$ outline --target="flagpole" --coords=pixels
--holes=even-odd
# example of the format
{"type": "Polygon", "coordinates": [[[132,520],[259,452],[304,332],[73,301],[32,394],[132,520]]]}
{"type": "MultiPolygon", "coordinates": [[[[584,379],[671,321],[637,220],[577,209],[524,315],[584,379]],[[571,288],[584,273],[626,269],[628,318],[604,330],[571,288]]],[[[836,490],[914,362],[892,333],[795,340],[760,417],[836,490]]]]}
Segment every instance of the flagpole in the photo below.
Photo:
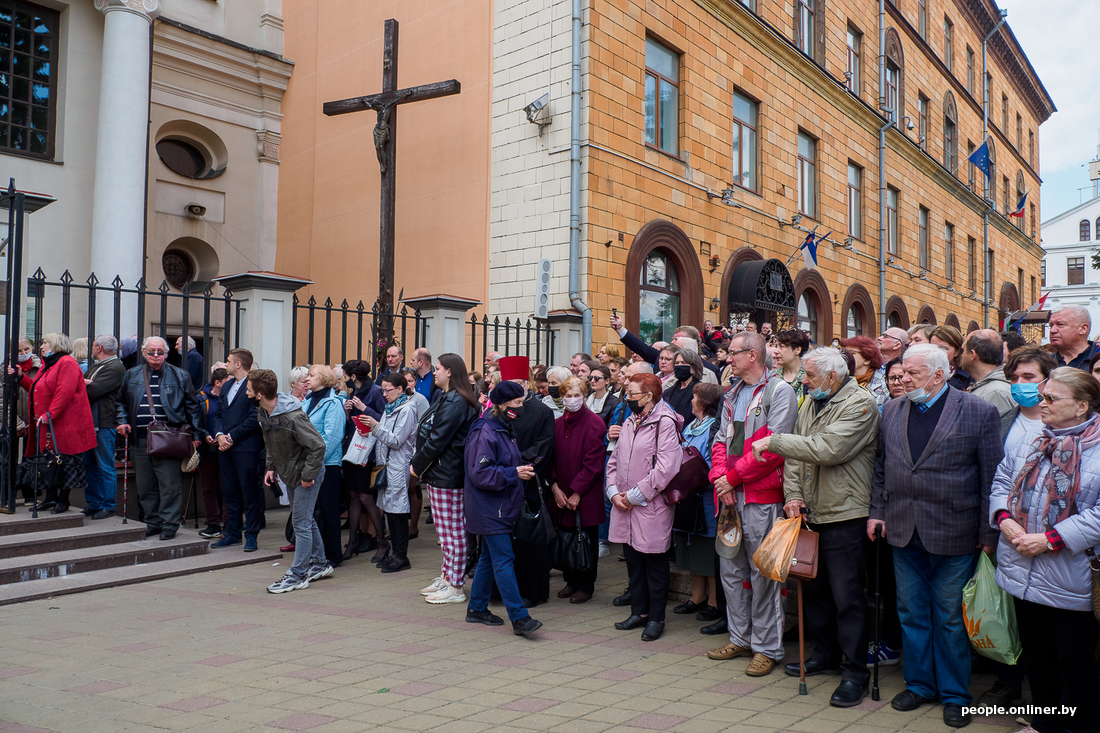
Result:
{"type": "MultiPolygon", "coordinates": [[[[989,199],[990,175],[983,176],[985,183],[984,187],[986,207],[983,217],[983,233],[984,249],[983,253],[984,267],[984,277],[983,312],[984,328],[989,328],[989,303],[991,292],[990,276],[991,264],[991,258],[989,248],[989,216],[990,212],[989,199]]],[[[1007,15],[1007,10],[1001,9],[999,21],[989,33],[983,38],[982,47],[983,124],[983,140],[988,143],[989,133],[988,128],[989,90],[987,68],[987,43],[999,30],[1006,21],[1007,15]]]]}

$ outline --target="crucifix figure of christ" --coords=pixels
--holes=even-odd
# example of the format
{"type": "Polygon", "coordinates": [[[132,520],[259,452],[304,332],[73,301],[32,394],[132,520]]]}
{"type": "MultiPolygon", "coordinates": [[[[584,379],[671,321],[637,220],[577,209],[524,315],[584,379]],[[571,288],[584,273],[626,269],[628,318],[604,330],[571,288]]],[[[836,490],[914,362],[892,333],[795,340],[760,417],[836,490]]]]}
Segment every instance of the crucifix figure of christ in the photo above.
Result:
{"type": "MultiPolygon", "coordinates": [[[[381,177],[379,291],[377,306],[380,313],[387,314],[394,311],[395,182],[397,125],[398,107],[402,104],[427,100],[460,93],[461,85],[456,79],[402,89],[397,89],[398,61],[398,21],[391,19],[385,22],[382,89],[381,93],[323,103],[323,114],[330,116],[372,110],[377,114],[373,135],[381,177]]],[[[380,336],[389,340],[391,319],[383,319],[386,326],[380,336]]]]}

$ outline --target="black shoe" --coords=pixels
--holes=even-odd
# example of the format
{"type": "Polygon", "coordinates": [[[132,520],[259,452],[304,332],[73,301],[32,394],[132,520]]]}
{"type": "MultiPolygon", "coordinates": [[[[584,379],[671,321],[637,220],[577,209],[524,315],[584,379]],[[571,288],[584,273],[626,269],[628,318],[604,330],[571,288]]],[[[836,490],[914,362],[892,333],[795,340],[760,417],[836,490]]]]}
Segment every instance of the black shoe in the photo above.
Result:
{"type": "Polygon", "coordinates": [[[673,608],[673,613],[679,615],[684,615],[704,611],[707,607],[706,602],[698,603],[690,600],[673,608]]]}
{"type": "Polygon", "coordinates": [[[418,538],[419,534],[418,530],[414,532],[410,532],[408,539],[410,540],[418,538]]]}
{"type": "Polygon", "coordinates": [[[704,609],[695,615],[697,621],[716,621],[721,615],[717,607],[712,606],[708,606],[704,609]]]}
{"type": "Polygon", "coordinates": [[[173,528],[164,528],[160,533],[160,540],[170,540],[174,538],[177,534],[177,530],[173,528]]]}
{"type": "Polygon", "coordinates": [[[628,588],[624,593],[616,597],[612,601],[612,605],[619,607],[629,606],[631,603],[631,596],[630,591],[628,588]]]}
{"type": "Polygon", "coordinates": [[[407,557],[398,558],[393,555],[384,561],[379,563],[378,567],[382,573],[392,573],[406,570],[411,568],[411,564],[407,557]]]}
{"type": "Polygon", "coordinates": [[[100,520],[108,518],[113,516],[113,512],[109,510],[104,509],[100,509],[90,516],[91,519],[96,520],[100,520]]]}
{"type": "Polygon", "coordinates": [[[641,639],[644,641],[654,641],[660,638],[663,632],[665,624],[662,622],[650,621],[645,627],[641,635],[641,639]]]}
{"type": "Polygon", "coordinates": [[[911,690],[907,689],[894,696],[891,702],[891,706],[896,710],[903,712],[909,712],[915,710],[925,703],[935,702],[935,698],[926,698],[911,690]]]}
{"type": "Polygon", "coordinates": [[[378,564],[384,561],[389,555],[390,548],[388,544],[383,547],[379,547],[370,561],[374,564],[378,564]]]}
{"type": "Polygon", "coordinates": [[[863,700],[866,691],[866,687],[851,681],[842,681],[831,696],[830,701],[831,706],[844,708],[859,705],[863,700]]]}
{"type": "Polygon", "coordinates": [[[40,503],[36,506],[38,511],[43,511],[47,509],[52,509],[56,504],[56,500],[47,500],[40,503]]]}
{"type": "Polygon", "coordinates": [[[1007,707],[1014,701],[1020,699],[1021,695],[1021,691],[1019,687],[1013,687],[1004,683],[1003,681],[997,680],[991,689],[979,696],[976,703],[978,706],[995,707],[993,706],[1007,707]]]}
{"type": "Polygon", "coordinates": [[[615,623],[614,627],[619,630],[630,630],[644,626],[648,623],[648,618],[636,614],[632,614],[622,621],[615,623]]]}
{"type": "Polygon", "coordinates": [[[361,539],[356,549],[358,553],[365,553],[376,549],[378,545],[377,539],[372,535],[369,534],[361,539]]]}
{"type": "Polygon", "coordinates": [[[706,635],[719,635],[728,633],[728,626],[726,617],[722,617],[714,623],[704,626],[700,628],[700,633],[706,635]]]}
{"type": "Polygon", "coordinates": [[[149,525],[147,525],[145,532],[145,536],[148,537],[159,534],[161,531],[161,527],[149,525]]]}
{"type": "MultiPolygon", "coordinates": [[[[805,676],[808,677],[820,674],[836,674],[840,672],[839,665],[826,665],[811,658],[804,663],[805,672],[805,676]]],[[[799,664],[796,662],[785,665],[784,670],[789,676],[800,677],[800,671],[799,664]]]]}
{"type": "Polygon", "coordinates": [[[489,610],[481,611],[474,611],[468,610],[465,619],[467,623],[480,623],[489,626],[500,626],[504,624],[502,618],[493,614],[489,610]]]}
{"type": "Polygon", "coordinates": [[[98,511],[94,508],[90,507],[86,507],[82,512],[84,516],[90,517],[98,511]]]}
{"type": "Polygon", "coordinates": [[[521,636],[525,636],[530,634],[542,627],[542,623],[528,616],[512,622],[513,630],[514,635],[521,636]]]}
{"type": "Polygon", "coordinates": [[[960,705],[948,703],[944,705],[943,716],[943,720],[944,724],[950,727],[957,728],[965,727],[970,724],[972,719],[970,714],[964,714],[960,705]]]}
{"type": "Polygon", "coordinates": [[[209,524],[199,533],[201,537],[210,539],[221,537],[221,529],[220,525],[213,524],[209,524]]]}
{"type": "Polygon", "coordinates": [[[53,507],[50,511],[51,514],[58,514],[67,512],[69,508],[69,504],[66,502],[58,501],[53,507]]]}

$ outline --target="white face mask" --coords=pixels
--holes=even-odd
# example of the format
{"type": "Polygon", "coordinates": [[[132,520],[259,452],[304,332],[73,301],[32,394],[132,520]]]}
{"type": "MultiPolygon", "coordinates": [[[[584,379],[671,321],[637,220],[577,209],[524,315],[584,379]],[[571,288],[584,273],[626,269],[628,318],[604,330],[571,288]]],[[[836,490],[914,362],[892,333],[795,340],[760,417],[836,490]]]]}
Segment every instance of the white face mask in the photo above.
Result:
{"type": "Polygon", "coordinates": [[[27,353],[25,354],[18,354],[18,361],[21,363],[26,363],[32,359],[32,353],[27,353]]]}
{"type": "Polygon", "coordinates": [[[933,373],[928,379],[923,386],[915,390],[905,393],[908,399],[915,404],[924,404],[933,396],[926,392],[926,388],[930,382],[934,375],[933,373]]]}
{"type": "Polygon", "coordinates": [[[565,410],[571,412],[577,412],[584,404],[584,398],[578,397],[567,397],[562,400],[565,410]]]}

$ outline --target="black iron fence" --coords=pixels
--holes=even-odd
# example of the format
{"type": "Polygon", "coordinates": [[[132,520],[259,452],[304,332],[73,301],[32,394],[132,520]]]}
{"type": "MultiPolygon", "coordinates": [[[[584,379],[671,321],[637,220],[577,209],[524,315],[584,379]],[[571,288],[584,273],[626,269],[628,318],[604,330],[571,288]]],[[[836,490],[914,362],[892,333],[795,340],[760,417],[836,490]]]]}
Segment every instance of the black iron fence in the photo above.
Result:
{"type": "MultiPolygon", "coordinates": [[[[405,306],[395,312],[379,310],[377,304],[368,310],[361,300],[353,308],[345,298],[338,306],[328,297],[321,303],[312,295],[304,302],[294,296],[292,331],[295,335],[292,350],[292,363],[341,363],[351,359],[368,360],[376,370],[383,364],[386,350],[393,345],[402,346],[408,361],[413,351],[428,343],[428,324],[418,309],[412,311],[405,306]]],[[[534,365],[550,359],[555,343],[554,333],[542,321],[492,317],[471,315],[465,323],[464,338],[467,345],[460,353],[469,355],[470,369],[480,371],[487,353],[495,351],[505,356],[516,355],[528,356],[534,365]]]]}
{"type": "Polygon", "coordinates": [[[74,339],[86,334],[89,345],[100,332],[109,331],[120,340],[136,335],[139,346],[148,335],[165,338],[171,353],[176,337],[194,338],[197,350],[210,362],[227,357],[229,349],[240,342],[241,301],[233,298],[232,291],[220,285],[207,285],[202,291],[193,292],[190,284],[185,284],[181,290],[175,290],[165,280],[156,288],[148,288],[142,278],[130,288],[117,276],[108,284],[102,284],[94,272],[80,282],[67,270],[56,280],[51,281],[40,267],[27,281],[27,338],[36,346],[45,332],[62,332],[74,339]],[[111,329],[103,328],[100,315],[110,314],[111,329]]]}

